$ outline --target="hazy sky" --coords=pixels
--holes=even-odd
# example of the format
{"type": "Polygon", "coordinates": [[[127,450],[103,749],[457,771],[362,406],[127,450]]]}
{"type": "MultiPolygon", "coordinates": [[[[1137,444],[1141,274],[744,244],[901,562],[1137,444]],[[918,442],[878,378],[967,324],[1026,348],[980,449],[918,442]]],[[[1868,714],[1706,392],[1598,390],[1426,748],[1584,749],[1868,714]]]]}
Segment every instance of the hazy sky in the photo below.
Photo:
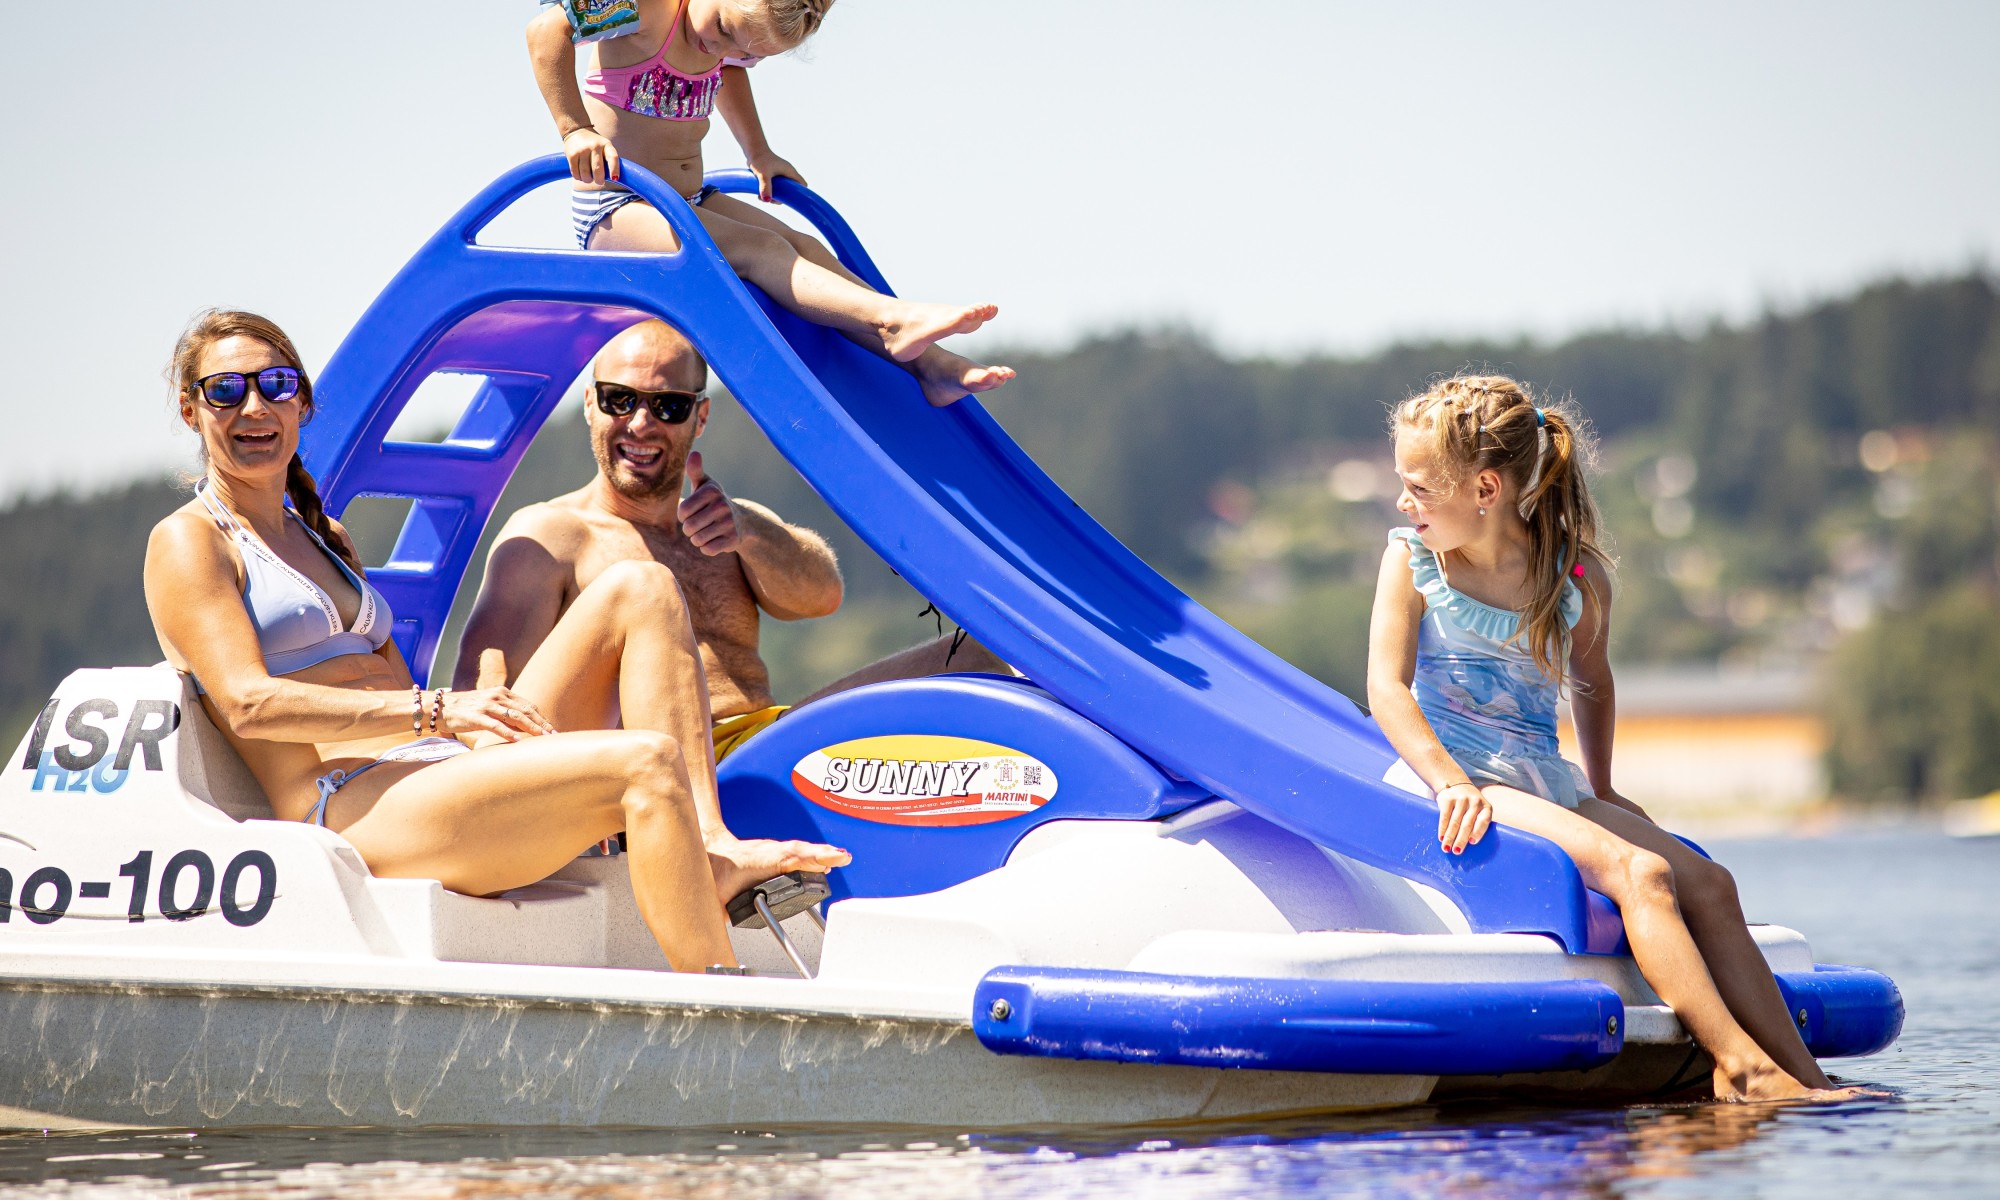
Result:
{"type": "MultiPolygon", "coordinates": [[[[999,302],[1003,315],[981,346],[1058,344],[1105,327],[1181,320],[1237,351],[1362,350],[1408,335],[1533,332],[1733,315],[1834,293],[1884,273],[1959,271],[2000,247],[2000,5],[1989,0],[1674,4],[1108,0],[842,0],[804,56],[767,62],[753,75],[770,138],[847,216],[904,295],[999,302]]],[[[9,70],[0,75],[0,148],[10,185],[0,192],[0,337],[13,430],[0,444],[0,499],[59,483],[98,484],[192,459],[192,438],[174,434],[160,368],[187,314],[206,303],[256,307],[281,321],[316,368],[407,255],[491,176],[556,146],[522,49],[531,0],[436,0],[404,5],[285,1],[232,5],[99,0],[79,30],[56,14],[14,24],[9,70]]],[[[517,240],[562,244],[564,198],[550,193],[504,224],[517,240]]],[[[735,147],[717,123],[710,164],[736,165],[735,147]]]]}

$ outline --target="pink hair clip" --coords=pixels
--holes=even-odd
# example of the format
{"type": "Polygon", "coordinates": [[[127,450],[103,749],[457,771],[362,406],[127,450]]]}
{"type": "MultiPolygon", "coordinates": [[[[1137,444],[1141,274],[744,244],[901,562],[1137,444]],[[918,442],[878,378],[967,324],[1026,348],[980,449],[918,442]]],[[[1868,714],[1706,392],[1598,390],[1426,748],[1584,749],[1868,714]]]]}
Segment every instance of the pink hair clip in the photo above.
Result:
{"type": "Polygon", "coordinates": [[[1580,561],[1573,565],[1571,573],[1578,578],[1582,578],[1586,575],[1584,564],[1580,561]]]}

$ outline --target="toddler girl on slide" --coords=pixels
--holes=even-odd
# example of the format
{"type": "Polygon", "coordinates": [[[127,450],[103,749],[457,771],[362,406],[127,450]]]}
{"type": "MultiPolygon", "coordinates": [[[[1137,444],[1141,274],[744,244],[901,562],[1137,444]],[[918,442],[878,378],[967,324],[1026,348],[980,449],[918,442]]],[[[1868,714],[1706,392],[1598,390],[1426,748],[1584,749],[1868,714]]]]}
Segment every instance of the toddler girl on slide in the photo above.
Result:
{"type": "Polygon", "coordinates": [[[1397,503],[1412,525],[1392,531],[1380,569],[1369,638],[1368,694],[1374,717],[1415,778],[1405,784],[1437,797],[1441,846],[1460,854],[1496,820],[1555,841],[1575,861],[1586,884],[1618,902],[1636,965],[1713,1061],[1713,1093],[1724,1100],[1841,1099],[1802,1041],[1769,968],[1746,926],[1731,874],[1663,830],[1611,787],[1614,687],[1607,656],[1612,600],[1608,560],[1597,544],[1598,519],[1583,477],[1584,437],[1572,418],[1503,376],[1460,376],[1401,403],[1394,411],[1395,465],[1403,487],[1397,503]],[[1583,768],[1559,757],[1555,719],[1557,692],[1568,680],[1583,768]]]}
{"type": "Polygon", "coordinates": [[[572,213],[579,244],[588,250],[667,251],[679,245],[666,219],[619,182],[621,161],[628,158],[649,168],[684,196],[735,271],[795,314],[829,327],[911,370],[933,406],[1001,386],[1015,375],[1009,367],[975,363],[935,345],[943,337],[975,330],[998,313],[996,306],[917,303],[878,294],[847,270],[822,243],[754,207],[704,185],[701,147],[711,112],[720,110],[759,180],[761,197],[768,200],[776,177],[804,178],[766,144],[745,68],[761,58],[789,51],[815,32],[833,0],[558,0],[529,23],[528,44],[537,82],[556,123],[575,183],[572,213]],[[575,46],[584,44],[589,68],[578,88],[575,46]]]}

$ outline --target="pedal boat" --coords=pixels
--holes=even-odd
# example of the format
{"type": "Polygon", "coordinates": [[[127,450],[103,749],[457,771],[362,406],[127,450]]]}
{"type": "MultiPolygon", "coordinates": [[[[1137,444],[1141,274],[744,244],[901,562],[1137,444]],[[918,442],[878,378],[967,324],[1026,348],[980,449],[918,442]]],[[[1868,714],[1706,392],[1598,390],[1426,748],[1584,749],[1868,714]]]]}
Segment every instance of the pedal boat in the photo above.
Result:
{"type": "MultiPolygon", "coordinates": [[[[825,881],[780,879],[735,907],[734,942],[751,976],[672,974],[635,912],[626,856],[588,853],[548,880],[493,898],[456,895],[433,881],[375,878],[339,834],[278,820],[183,678],[163,666],[75,671],[49,700],[0,772],[0,1123],[178,1126],[495,1124],[652,1126],[898,1124],[976,1129],[1180,1121],[1391,1107],[1475,1094],[1631,1100],[1702,1080],[1708,1064],[1632,965],[1617,912],[1549,842],[1501,828],[1461,857],[1438,851],[1434,804],[1397,783],[1399,764],[1364,713],[1201,610],[1087,517],[972,400],[932,411],[903,372],[787,314],[738,281],[677,197],[640,167],[629,181],[677,225],[685,249],[670,255],[584,253],[484,245],[478,237],[497,213],[567,171],[559,157],[517,167],[472,200],[387,287],[323,372],[305,454],[335,515],[360,494],[411,499],[396,550],[369,574],[397,611],[397,642],[422,677],[483,527],[526,445],[604,340],[652,315],[684,330],[779,450],[888,563],[1027,677],[959,675],[862,687],[786,717],[726,761],[720,777],[725,814],[739,835],[822,838],[852,848],[856,861],[825,881]],[[480,377],[475,397],[441,443],[395,441],[387,432],[422,381],[439,372],[480,377]]],[[[1893,981],[1866,969],[1818,964],[1800,932],[1753,928],[1808,1044],[1820,1058],[1871,1054],[1894,1042],[1904,1011],[1893,981]]],[[[888,288],[840,216],[814,193],[782,180],[779,193],[863,277],[888,288]]],[[[717,172],[711,183],[753,191],[747,172],[717,172]]]]}

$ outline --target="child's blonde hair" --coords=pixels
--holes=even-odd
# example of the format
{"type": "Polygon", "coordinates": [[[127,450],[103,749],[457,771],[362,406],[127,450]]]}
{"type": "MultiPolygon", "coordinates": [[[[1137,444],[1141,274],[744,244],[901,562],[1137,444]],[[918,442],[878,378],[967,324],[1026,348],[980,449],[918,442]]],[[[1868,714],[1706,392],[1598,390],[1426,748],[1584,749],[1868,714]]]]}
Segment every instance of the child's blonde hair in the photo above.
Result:
{"type": "Polygon", "coordinates": [[[747,18],[761,23],[766,31],[786,47],[796,47],[817,32],[834,0],[734,0],[735,7],[747,18]]]}
{"type": "MultiPolygon", "coordinates": [[[[1600,519],[1584,477],[1594,449],[1579,419],[1552,403],[1538,402],[1525,385],[1503,375],[1460,375],[1445,380],[1394,407],[1391,434],[1407,430],[1422,439],[1423,451],[1451,487],[1490,468],[1507,482],[1530,532],[1531,599],[1523,610],[1517,638],[1524,642],[1538,668],[1561,681],[1569,631],[1560,610],[1565,585],[1590,558],[1609,572],[1611,561],[1598,543],[1600,519]]],[[[1577,580],[1589,601],[1598,599],[1577,580]]]]}

